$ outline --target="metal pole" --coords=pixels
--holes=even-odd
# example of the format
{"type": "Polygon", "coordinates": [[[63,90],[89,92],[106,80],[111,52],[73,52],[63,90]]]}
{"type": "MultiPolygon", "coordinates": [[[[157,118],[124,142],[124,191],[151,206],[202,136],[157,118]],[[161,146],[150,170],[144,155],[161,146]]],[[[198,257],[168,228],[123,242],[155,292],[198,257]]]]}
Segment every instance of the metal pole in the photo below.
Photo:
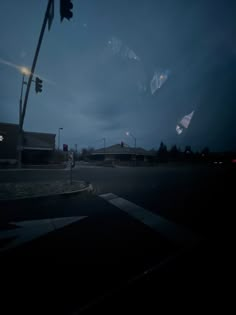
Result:
{"type": "Polygon", "coordinates": [[[22,132],[21,133],[20,127],[22,111],[22,104],[23,90],[24,82],[25,84],[24,78],[24,74],[23,72],[22,78],[21,91],[20,95],[19,110],[19,121],[18,138],[18,168],[21,168],[22,166],[22,152],[21,148],[22,142],[21,136],[22,132]]]}
{"type": "Polygon", "coordinates": [[[23,90],[23,86],[25,82],[24,81],[24,73],[22,76],[21,92],[20,96],[19,111],[19,126],[20,124],[21,117],[22,111],[22,102],[23,90]]]}
{"type": "Polygon", "coordinates": [[[104,155],[106,151],[106,138],[103,138],[104,144],[104,155]]]}
{"type": "Polygon", "coordinates": [[[58,128],[58,151],[60,148],[60,128],[58,128]]]}
{"type": "Polygon", "coordinates": [[[44,33],[48,19],[48,18],[50,11],[51,5],[53,0],[48,0],[48,3],[44,18],[43,24],[41,30],[35,54],[33,61],[29,78],[27,85],[27,87],[24,100],[23,109],[21,116],[19,128],[19,148],[18,163],[21,164],[22,152],[21,153],[22,139],[22,132],[23,126],[26,110],[27,104],[30,88],[34,73],[41,45],[44,33]]]}
{"type": "Polygon", "coordinates": [[[72,160],[70,160],[70,185],[72,185],[72,160]]]}
{"type": "Polygon", "coordinates": [[[58,129],[58,150],[60,150],[60,131],[64,129],[61,127],[59,128],[58,129]]]}
{"type": "Polygon", "coordinates": [[[130,134],[133,138],[134,139],[135,151],[135,167],[137,165],[137,161],[136,163],[137,159],[136,148],[136,138],[131,132],[130,134]]]}

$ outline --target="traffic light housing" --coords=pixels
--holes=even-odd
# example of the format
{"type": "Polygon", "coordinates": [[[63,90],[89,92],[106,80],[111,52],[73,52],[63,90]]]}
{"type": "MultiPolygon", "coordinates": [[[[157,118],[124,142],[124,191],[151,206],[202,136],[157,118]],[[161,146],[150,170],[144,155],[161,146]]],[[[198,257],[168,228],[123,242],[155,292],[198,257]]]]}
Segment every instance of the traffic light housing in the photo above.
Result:
{"type": "Polygon", "coordinates": [[[42,92],[42,85],[43,81],[38,77],[36,77],[35,84],[35,89],[36,93],[42,92]]]}
{"type": "Polygon", "coordinates": [[[60,10],[61,22],[65,17],[68,21],[69,20],[73,17],[72,8],[73,10],[73,2],[72,4],[71,0],[60,0],[60,10]]]}
{"type": "Polygon", "coordinates": [[[120,147],[124,147],[124,142],[122,140],[120,145],[122,146],[120,147]]]}

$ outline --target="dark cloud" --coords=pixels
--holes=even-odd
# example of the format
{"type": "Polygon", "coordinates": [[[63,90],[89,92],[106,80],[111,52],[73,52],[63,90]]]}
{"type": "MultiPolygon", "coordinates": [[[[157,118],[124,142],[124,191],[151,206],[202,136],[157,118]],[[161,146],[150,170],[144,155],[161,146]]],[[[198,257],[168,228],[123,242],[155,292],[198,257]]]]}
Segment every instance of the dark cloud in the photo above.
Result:
{"type": "MultiPolygon", "coordinates": [[[[233,122],[235,115],[235,93],[233,85],[235,69],[236,48],[233,35],[235,30],[234,13],[234,1],[183,1],[165,0],[133,1],[84,0],[78,2],[74,1],[74,15],[72,20],[60,24],[58,2],[55,2],[55,16],[51,31],[45,33],[36,70],[49,81],[44,81],[42,94],[35,95],[33,85],[30,94],[25,123],[27,129],[56,133],[59,126],[63,126],[62,141],[73,145],[88,146],[98,138],[107,137],[111,143],[123,138],[127,128],[134,133],[143,147],[158,147],[161,140],[170,145],[177,143],[181,145],[190,144],[197,148],[208,145],[214,149],[226,149],[235,148],[234,139],[236,128],[233,122]],[[168,71],[170,75],[161,88],[152,95],[150,89],[150,83],[155,71],[168,71]],[[195,109],[194,118],[183,136],[178,136],[175,129],[178,120],[195,109]],[[115,53],[111,48],[109,42],[113,38],[119,40],[123,48],[115,53]],[[138,56],[139,60],[130,59],[124,52],[128,48],[138,56]]],[[[0,21],[0,33],[1,39],[0,58],[8,59],[14,63],[22,63],[22,52],[24,52],[24,65],[31,65],[47,1],[36,2],[3,0],[1,4],[0,21]],[[14,25],[9,18],[8,12],[14,15],[14,25]]],[[[0,64],[0,120],[17,121],[21,74],[0,64]]]]}

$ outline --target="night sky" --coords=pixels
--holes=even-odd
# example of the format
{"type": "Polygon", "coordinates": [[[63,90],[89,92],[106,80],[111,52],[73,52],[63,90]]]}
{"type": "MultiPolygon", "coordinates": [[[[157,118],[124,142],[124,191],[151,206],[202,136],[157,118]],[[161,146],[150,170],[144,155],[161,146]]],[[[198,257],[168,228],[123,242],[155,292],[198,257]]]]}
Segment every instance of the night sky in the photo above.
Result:
{"type": "MultiPolygon", "coordinates": [[[[180,146],[191,145],[194,150],[200,150],[207,145],[212,150],[236,150],[236,91],[235,87],[236,43],[235,22],[236,10],[235,1],[200,0],[196,1],[144,0],[74,0],[73,17],[70,21],[64,20],[61,24],[59,13],[59,0],[55,0],[55,16],[50,33],[46,29],[35,73],[43,78],[43,93],[36,94],[32,83],[25,120],[24,130],[57,133],[59,127],[63,127],[61,134],[61,143],[68,143],[70,148],[77,144],[79,149],[87,146],[98,148],[103,146],[102,138],[106,138],[108,146],[122,141],[133,146],[133,138],[125,134],[129,130],[137,139],[137,145],[149,149],[159,147],[161,140],[170,148],[174,143],[180,146]],[[176,126],[184,116],[190,114],[193,110],[194,114],[188,127],[179,136],[176,131],[176,126]],[[155,75],[165,79],[152,94],[151,82],[155,75]]],[[[22,76],[17,66],[31,67],[48,0],[33,1],[27,0],[0,0],[0,122],[18,123],[19,101],[22,76]]]]}

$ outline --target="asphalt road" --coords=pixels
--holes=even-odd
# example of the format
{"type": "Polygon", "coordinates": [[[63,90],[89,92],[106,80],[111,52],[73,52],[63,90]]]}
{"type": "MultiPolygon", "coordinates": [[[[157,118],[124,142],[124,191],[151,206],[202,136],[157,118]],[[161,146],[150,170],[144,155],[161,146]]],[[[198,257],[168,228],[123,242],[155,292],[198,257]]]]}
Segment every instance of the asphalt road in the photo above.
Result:
{"type": "MultiPolygon", "coordinates": [[[[94,192],[75,196],[46,199],[23,200],[15,202],[0,202],[0,241],[1,277],[4,289],[4,300],[10,298],[5,314],[12,314],[15,305],[25,313],[64,314],[91,313],[96,314],[100,311],[109,314],[120,313],[124,311],[135,312],[140,309],[149,314],[153,308],[157,311],[160,306],[170,307],[175,299],[177,308],[182,309],[189,303],[200,307],[204,305],[211,307],[213,302],[209,296],[209,291],[215,300],[223,295],[221,281],[225,280],[223,262],[227,261],[225,250],[224,230],[227,229],[234,199],[232,182],[235,178],[235,169],[220,167],[163,165],[158,167],[140,168],[81,167],[73,170],[73,178],[90,181],[94,188],[94,192]],[[34,301],[33,309],[29,300],[34,301]]],[[[0,171],[0,181],[7,182],[56,180],[68,177],[70,172],[64,170],[42,171],[0,171]]]]}

